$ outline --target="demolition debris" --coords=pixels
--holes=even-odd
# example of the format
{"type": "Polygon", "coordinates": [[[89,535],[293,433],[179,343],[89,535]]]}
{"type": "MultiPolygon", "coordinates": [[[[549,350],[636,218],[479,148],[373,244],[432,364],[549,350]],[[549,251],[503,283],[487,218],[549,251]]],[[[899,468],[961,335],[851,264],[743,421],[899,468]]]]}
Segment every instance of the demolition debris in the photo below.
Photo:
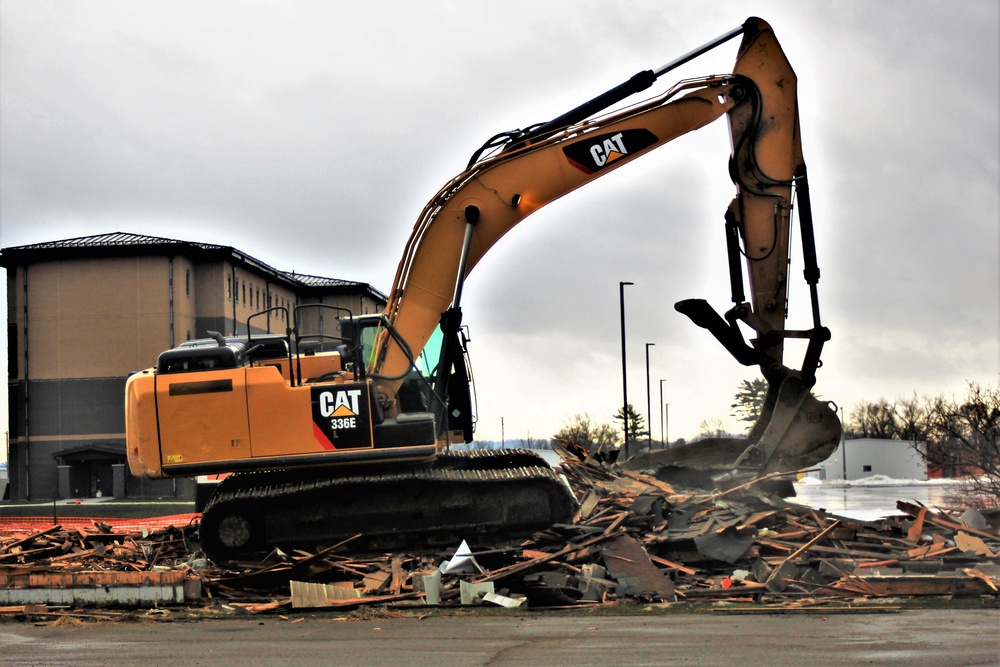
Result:
{"type": "Polygon", "coordinates": [[[182,605],[257,613],[304,608],[335,608],[482,605],[510,608],[578,608],[628,603],[729,602],[750,610],[832,609],[877,599],[928,596],[998,596],[1000,536],[975,509],[958,514],[911,503],[897,502],[898,515],[875,522],[857,521],[794,504],[764,492],[757,481],[721,493],[675,487],[652,476],[597,461],[565,460],[560,469],[581,503],[574,519],[517,542],[478,543],[474,535],[452,549],[386,553],[359,552],[360,536],[313,550],[275,550],[258,561],[213,563],[199,550],[196,521],[155,531],[116,529],[105,523],[67,529],[59,525],[32,532],[0,531],[0,615],[52,615],[55,609],[161,607],[182,605]]]}

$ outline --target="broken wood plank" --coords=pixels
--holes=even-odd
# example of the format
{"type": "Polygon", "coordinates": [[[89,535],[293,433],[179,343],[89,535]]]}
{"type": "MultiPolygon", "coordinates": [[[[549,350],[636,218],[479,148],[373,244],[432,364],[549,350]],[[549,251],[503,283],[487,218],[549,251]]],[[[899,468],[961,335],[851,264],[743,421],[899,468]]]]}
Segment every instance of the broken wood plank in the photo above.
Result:
{"type": "Polygon", "coordinates": [[[408,573],[404,571],[402,566],[404,558],[401,554],[393,554],[391,562],[391,574],[392,576],[390,588],[392,594],[397,594],[401,593],[409,577],[408,573]]]}
{"type": "Polygon", "coordinates": [[[526,561],[485,573],[472,578],[472,582],[494,581],[548,562],[564,556],[576,550],[625,534],[624,529],[614,533],[601,535],[579,544],[565,546],[557,551],[540,558],[526,561]]]}
{"type": "Polygon", "coordinates": [[[852,590],[873,596],[931,596],[954,595],[960,596],[969,595],[996,595],[997,591],[989,586],[982,579],[968,576],[956,577],[912,575],[894,576],[863,577],[865,587],[859,591],[855,586],[842,580],[834,583],[833,587],[844,590],[852,590]]]}
{"type": "Polygon", "coordinates": [[[656,488],[669,495],[673,495],[675,493],[674,489],[670,485],[651,476],[638,473],[628,470],[622,469],[621,473],[632,479],[656,488]]]}
{"type": "Polygon", "coordinates": [[[927,512],[927,507],[921,507],[908,531],[907,536],[909,540],[916,542],[922,536],[924,523],[927,512]]]}
{"type": "MultiPolygon", "coordinates": [[[[967,526],[948,519],[935,513],[927,512],[925,515],[925,521],[955,531],[961,530],[971,535],[975,535],[982,538],[995,541],[1000,540],[1000,536],[995,533],[971,528],[967,526]]],[[[925,507],[911,504],[904,501],[897,501],[897,508],[911,515],[919,514],[920,508],[926,509],[925,507]]]]}
{"type": "Polygon", "coordinates": [[[61,531],[61,525],[56,524],[51,527],[27,536],[21,539],[6,545],[0,548],[0,553],[13,550],[13,549],[29,543],[39,538],[61,531]]]}
{"type": "Polygon", "coordinates": [[[653,562],[668,568],[672,569],[691,575],[697,575],[697,570],[685,566],[659,557],[654,555],[650,554],[650,558],[653,562]]]}

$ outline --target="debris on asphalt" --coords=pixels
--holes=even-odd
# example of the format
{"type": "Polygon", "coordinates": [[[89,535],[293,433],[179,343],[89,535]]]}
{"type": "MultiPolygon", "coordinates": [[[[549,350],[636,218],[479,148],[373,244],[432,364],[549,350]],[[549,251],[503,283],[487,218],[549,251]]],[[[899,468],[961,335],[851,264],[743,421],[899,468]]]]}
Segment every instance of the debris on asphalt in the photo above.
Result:
{"type": "Polygon", "coordinates": [[[519,541],[477,543],[474,534],[451,549],[368,554],[353,549],[354,538],[311,551],[277,549],[255,561],[212,563],[198,548],[197,523],[150,532],[117,532],[105,523],[67,529],[59,525],[28,533],[0,529],[0,617],[41,615],[52,605],[79,607],[164,606],[198,603],[236,613],[265,613],[290,609],[478,605],[509,608],[574,607],[628,603],[722,602],[785,610],[822,606],[831,608],[876,599],[930,596],[998,596],[1000,537],[973,509],[959,514],[900,500],[897,515],[874,522],[860,521],[797,505],[749,484],[725,491],[677,488],[652,476],[589,458],[585,462],[569,456],[559,468],[581,504],[574,519],[519,541]],[[181,588],[179,596],[160,591],[149,598],[131,594],[47,598],[36,590],[94,589],[99,591],[160,586],[167,580],[181,588]]]}

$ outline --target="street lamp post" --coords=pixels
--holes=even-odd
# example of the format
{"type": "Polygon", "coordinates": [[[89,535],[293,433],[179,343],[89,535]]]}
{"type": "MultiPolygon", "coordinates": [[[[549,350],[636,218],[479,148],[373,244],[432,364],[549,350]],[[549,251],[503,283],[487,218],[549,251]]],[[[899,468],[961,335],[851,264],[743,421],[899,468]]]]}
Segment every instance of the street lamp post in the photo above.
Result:
{"type": "Polygon", "coordinates": [[[660,390],[659,405],[659,411],[661,419],[661,444],[664,449],[667,447],[668,442],[665,435],[664,416],[663,405],[664,407],[663,392],[663,384],[666,380],[661,378],[659,381],[660,390]]]}
{"type": "Polygon", "coordinates": [[[635,283],[623,281],[619,283],[620,291],[621,345],[622,375],[623,399],[623,411],[624,439],[622,449],[622,453],[627,453],[628,441],[628,410],[627,387],[626,350],[625,309],[624,294],[624,286],[631,285],[635,283]]]}
{"type": "MultiPolygon", "coordinates": [[[[847,479],[846,452],[846,442],[843,431],[842,429],[841,436],[841,442],[840,442],[842,461],[842,479],[846,481],[847,479]]],[[[840,408],[841,416],[841,421],[843,424],[843,407],[840,408]]]]}
{"type": "Polygon", "coordinates": [[[645,346],[647,398],[647,418],[648,440],[648,447],[649,451],[652,451],[652,437],[651,433],[652,429],[651,420],[650,378],[650,369],[649,348],[655,345],[655,343],[646,343],[645,346]]]}
{"type": "Polygon", "coordinates": [[[666,432],[665,437],[669,443],[669,403],[665,403],[666,423],[666,432]]]}

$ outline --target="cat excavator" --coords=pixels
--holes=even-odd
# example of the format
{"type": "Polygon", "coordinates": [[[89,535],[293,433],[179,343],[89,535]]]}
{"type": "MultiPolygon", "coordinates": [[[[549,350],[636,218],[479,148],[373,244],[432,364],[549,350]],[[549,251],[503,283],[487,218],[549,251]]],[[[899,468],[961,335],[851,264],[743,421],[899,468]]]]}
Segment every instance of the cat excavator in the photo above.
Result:
{"type": "Polygon", "coordinates": [[[819,281],[806,170],[801,151],[795,76],[768,23],[756,17],[656,70],[647,70],[549,122],[497,134],[475,152],[464,170],[445,184],[425,206],[405,246],[384,312],[367,315],[310,303],[293,308],[285,335],[263,334],[250,317],[243,336],[210,335],[161,353],[155,366],[131,375],[125,388],[128,461],[133,475],[154,478],[229,473],[202,514],[200,534],[204,551],[218,559],[282,546],[331,544],[360,535],[374,544],[535,530],[570,519],[577,506],[568,486],[539,456],[520,450],[458,452],[452,445],[473,440],[474,408],[461,303],[466,276],[500,238],[537,209],[685,134],[727,116],[732,138],[730,173],[738,192],[724,215],[733,306],[721,315],[703,299],[682,300],[675,308],[712,333],[741,364],[758,367],[770,386],[761,417],[745,439],[690,447],[668,465],[709,470],[721,481],[799,469],[826,459],[839,442],[840,424],[833,408],[810,394],[829,330],[821,324],[817,293],[819,281]],[[652,87],[662,75],[738,36],[743,36],[732,73],[685,80],[636,104],[625,100],[652,87]],[[803,331],[785,330],[793,196],[797,196],[805,280],[809,287],[813,326],[803,331]],[[337,319],[336,335],[313,333],[305,325],[317,307],[337,319]],[[806,340],[804,357],[798,369],[784,365],[784,342],[792,338],[806,340]]]}

